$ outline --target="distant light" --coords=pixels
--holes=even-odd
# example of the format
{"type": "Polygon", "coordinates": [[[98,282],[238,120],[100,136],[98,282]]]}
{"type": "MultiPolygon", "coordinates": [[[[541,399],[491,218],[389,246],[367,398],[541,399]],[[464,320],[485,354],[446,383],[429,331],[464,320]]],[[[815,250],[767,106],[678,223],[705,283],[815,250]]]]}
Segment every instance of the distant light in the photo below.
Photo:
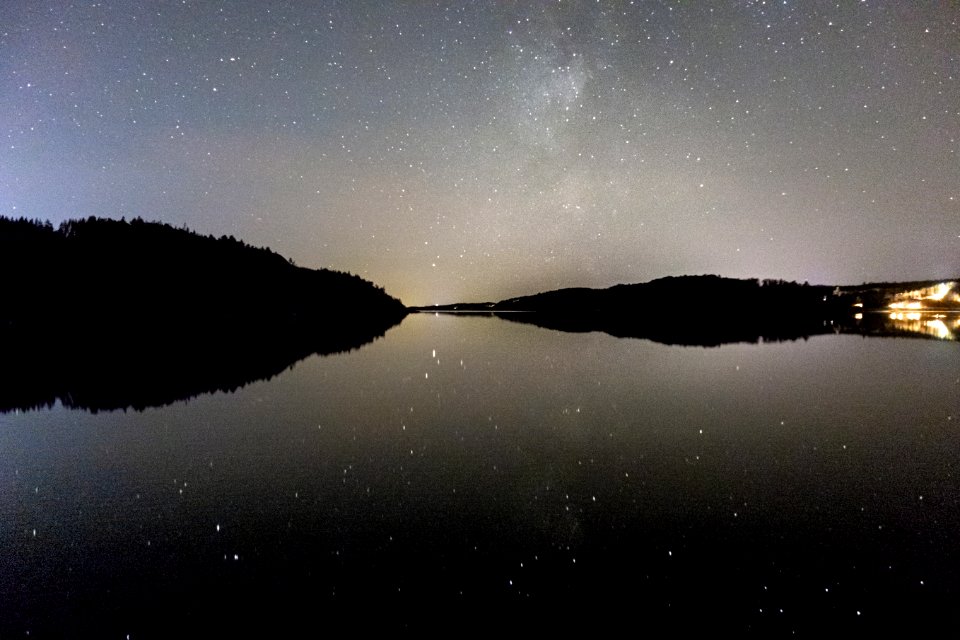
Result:
{"type": "MultiPolygon", "coordinates": [[[[949,295],[956,285],[956,282],[944,282],[933,286],[900,293],[895,296],[895,301],[890,304],[888,308],[895,309],[921,309],[926,308],[921,301],[927,300],[937,302],[941,302],[949,295]]],[[[959,297],[954,294],[953,298],[959,297]]]]}
{"type": "Polygon", "coordinates": [[[947,282],[945,283],[939,283],[934,289],[936,290],[929,297],[934,300],[938,301],[942,301],[952,289],[955,284],[954,282],[947,282]]]}

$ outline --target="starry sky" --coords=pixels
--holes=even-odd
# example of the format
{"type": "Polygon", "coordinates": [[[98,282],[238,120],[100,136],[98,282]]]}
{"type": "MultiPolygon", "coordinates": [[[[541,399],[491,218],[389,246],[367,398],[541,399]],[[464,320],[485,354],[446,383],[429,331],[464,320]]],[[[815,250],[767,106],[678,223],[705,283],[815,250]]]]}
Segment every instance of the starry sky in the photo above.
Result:
{"type": "Polygon", "coordinates": [[[85,1],[2,0],[0,9],[0,214],[59,221],[89,215],[157,220],[274,249],[305,267],[325,267],[358,273],[409,304],[491,300],[567,286],[605,286],[671,275],[708,273],[838,284],[960,276],[960,2],[837,0],[445,2],[303,1],[85,1]]]}

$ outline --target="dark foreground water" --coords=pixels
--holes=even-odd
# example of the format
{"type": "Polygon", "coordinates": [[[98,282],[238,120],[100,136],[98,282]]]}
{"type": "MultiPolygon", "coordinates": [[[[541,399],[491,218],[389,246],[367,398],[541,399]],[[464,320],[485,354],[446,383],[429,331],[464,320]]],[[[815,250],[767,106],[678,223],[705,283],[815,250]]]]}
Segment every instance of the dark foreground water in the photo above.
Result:
{"type": "Polygon", "coordinates": [[[305,622],[310,636],[366,627],[436,627],[456,633],[479,628],[602,628],[625,622],[632,635],[663,628],[815,633],[848,629],[919,631],[960,618],[960,344],[931,340],[828,336],[781,344],[674,347],[597,333],[571,335],[491,318],[413,315],[377,341],[351,353],[309,358],[271,380],[140,412],[85,412],[61,407],[0,416],[0,637],[144,637],[283,630],[305,622]]]}

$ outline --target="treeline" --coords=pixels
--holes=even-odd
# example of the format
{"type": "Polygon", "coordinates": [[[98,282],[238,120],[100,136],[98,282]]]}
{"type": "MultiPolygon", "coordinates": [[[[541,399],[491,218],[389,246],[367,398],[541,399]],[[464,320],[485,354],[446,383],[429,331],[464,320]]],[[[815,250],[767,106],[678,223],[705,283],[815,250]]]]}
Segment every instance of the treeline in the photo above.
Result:
{"type": "Polygon", "coordinates": [[[604,289],[575,288],[558,290],[491,303],[451,305],[434,310],[481,311],[501,315],[504,319],[571,332],[601,331],[620,337],[644,338],[668,344],[714,346],[726,343],[793,340],[840,330],[853,320],[855,297],[839,292],[833,287],[777,280],[737,279],[704,275],[663,278],[644,283],[619,285],[604,289]]]}
{"type": "Polygon", "coordinates": [[[354,275],[332,271],[299,268],[269,249],[252,247],[231,237],[202,236],[170,225],[135,219],[131,221],[90,218],[65,222],[56,229],[48,222],[0,218],[0,267],[5,275],[0,320],[7,327],[55,326],[58,333],[74,327],[100,331],[105,329],[141,331],[147,327],[184,335],[204,325],[227,333],[235,328],[313,331],[318,327],[381,321],[403,317],[404,306],[378,287],[354,275]]]}
{"type": "Polygon", "coordinates": [[[606,289],[564,289],[505,300],[492,305],[492,310],[513,311],[563,312],[580,314],[604,312],[633,315],[690,310],[719,310],[740,315],[746,313],[768,315],[791,313],[817,314],[849,307],[851,302],[843,296],[835,296],[833,287],[780,280],[737,279],[711,275],[660,278],[646,283],[616,285],[606,289]]]}
{"type": "Polygon", "coordinates": [[[0,410],[47,405],[58,399],[65,404],[96,409],[151,406],[218,389],[229,389],[277,372],[310,353],[330,353],[354,348],[379,336],[407,314],[403,304],[373,284],[349,273],[301,268],[269,249],[252,247],[232,237],[204,236],[162,223],[91,218],[68,221],[55,228],[48,222],[0,217],[0,353],[0,410]]]}

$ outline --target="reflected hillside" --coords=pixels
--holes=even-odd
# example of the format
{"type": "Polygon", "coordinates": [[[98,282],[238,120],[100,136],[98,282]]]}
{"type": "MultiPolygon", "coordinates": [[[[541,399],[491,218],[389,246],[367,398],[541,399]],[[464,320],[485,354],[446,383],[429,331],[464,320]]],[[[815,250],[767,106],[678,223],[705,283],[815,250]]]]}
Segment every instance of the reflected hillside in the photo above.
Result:
{"type": "Polygon", "coordinates": [[[493,314],[502,319],[567,332],[583,332],[600,331],[616,337],[645,339],[667,345],[714,347],[725,344],[792,341],[832,333],[839,333],[839,327],[814,319],[796,319],[785,322],[771,322],[770,319],[741,317],[736,320],[710,317],[701,313],[668,313],[629,317],[603,315],[567,317],[550,314],[517,312],[493,314]]]}
{"type": "Polygon", "coordinates": [[[901,314],[874,313],[834,320],[798,319],[786,322],[757,318],[739,318],[739,322],[710,319],[701,315],[664,314],[658,317],[641,318],[565,317],[541,313],[513,312],[487,314],[509,321],[569,332],[603,332],[616,337],[644,339],[668,345],[712,347],[738,343],[764,343],[805,340],[818,335],[851,334],[875,337],[925,338],[939,340],[957,340],[960,335],[960,317],[955,314],[948,319],[933,315],[909,314],[910,319],[901,314]]]}
{"type": "Polygon", "coordinates": [[[313,354],[328,355],[357,349],[385,334],[387,326],[374,333],[344,330],[311,340],[253,341],[245,345],[232,346],[222,342],[192,345],[162,340],[139,342],[126,335],[124,340],[101,336],[79,343],[19,343],[0,337],[4,357],[0,365],[0,413],[53,407],[58,402],[66,407],[94,412],[159,407],[214,392],[231,392],[251,383],[272,378],[313,354]]]}
{"type": "Polygon", "coordinates": [[[5,275],[0,291],[0,411],[48,406],[58,400],[68,406],[96,410],[156,406],[210,391],[231,389],[276,374],[307,355],[332,353],[358,347],[381,335],[407,314],[404,305],[377,286],[349,273],[301,268],[268,249],[252,247],[231,237],[203,236],[164,224],[91,218],[66,222],[56,229],[48,223],[0,218],[0,271],[5,275]]]}

